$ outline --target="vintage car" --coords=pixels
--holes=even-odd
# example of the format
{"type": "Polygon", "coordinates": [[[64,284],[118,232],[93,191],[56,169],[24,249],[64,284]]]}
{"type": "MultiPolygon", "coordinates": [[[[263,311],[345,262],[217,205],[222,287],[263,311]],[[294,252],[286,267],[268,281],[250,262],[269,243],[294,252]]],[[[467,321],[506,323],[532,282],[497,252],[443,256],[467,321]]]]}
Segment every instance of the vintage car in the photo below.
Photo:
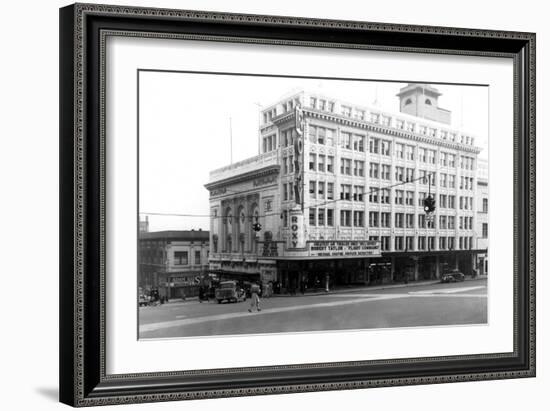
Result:
{"type": "Polygon", "coordinates": [[[233,302],[246,301],[246,295],[243,289],[239,285],[236,281],[221,281],[215,291],[215,297],[218,303],[221,303],[222,301],[233,302]]]}
{"type": "Polygon", "coordinates": [[[150,300],[149,296],[142,294],[140,294],[139,297],[139,301],[138,303],[140,307],[149,305],[150,301],[150,300]]]}
{"type": "Polygon", "coordinates": [[[444,273],[441,277],[441,283],[458,282],[466,280],[464,274],[457,270],[452,271],[444,273]]]}

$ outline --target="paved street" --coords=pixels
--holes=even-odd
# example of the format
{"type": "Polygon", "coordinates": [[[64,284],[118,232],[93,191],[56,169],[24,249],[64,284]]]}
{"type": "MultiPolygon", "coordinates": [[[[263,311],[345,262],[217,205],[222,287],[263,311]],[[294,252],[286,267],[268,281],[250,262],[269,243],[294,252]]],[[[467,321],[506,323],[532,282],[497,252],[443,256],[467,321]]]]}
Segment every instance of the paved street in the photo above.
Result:
{"type": "Polygon", "coordinates": [[[487,281],[482,279],[451,284],[441,284],[409,285],[404,287],[374,288],[364,288],[327,294],[286,297],[276,297],[261,299],[261,312],[249,313],[250,301],[228,304],[222,304],[193,301],[171,303],[154,307],[139,308],[140,338],[157,338],[291,332],[329,330],[472,324],[483,324],[487,322],[487,281]]]}

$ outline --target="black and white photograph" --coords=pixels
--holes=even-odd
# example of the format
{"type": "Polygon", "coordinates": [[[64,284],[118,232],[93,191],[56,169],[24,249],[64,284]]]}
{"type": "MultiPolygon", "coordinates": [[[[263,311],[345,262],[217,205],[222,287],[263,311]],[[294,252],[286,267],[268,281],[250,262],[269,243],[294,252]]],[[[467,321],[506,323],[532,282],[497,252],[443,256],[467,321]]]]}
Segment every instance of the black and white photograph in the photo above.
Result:
{"type": "Polygon", "coordinates": [[[512,5],[493,0],[356,2],[224,0],[91,0],[81,3],[31,0],[4,4],[2,86],[1,208],[3,265],[2,409],[51,411],[85,407],[112,410],[268,411],[357,409],[422,411],[545,410],[550,382],[550,356],[544,353],[550,336],[544,250],[550,249],[550,217],[543,211],[550,200],[550,166],[543,153],[550,153],[549,91],[550,27],[543,2],[531,0],[512,5]]]}
{"type": "Polygon", "coordinates": [[[151,339],[429,327],[487,326],[488,322],[489,238],[489,89],[488,85],[416,82],[407,79],[381,80],[145,69],[137,73],[138,208],[136,219],[138,265],[136,299],[139,339],[151,339]]]}

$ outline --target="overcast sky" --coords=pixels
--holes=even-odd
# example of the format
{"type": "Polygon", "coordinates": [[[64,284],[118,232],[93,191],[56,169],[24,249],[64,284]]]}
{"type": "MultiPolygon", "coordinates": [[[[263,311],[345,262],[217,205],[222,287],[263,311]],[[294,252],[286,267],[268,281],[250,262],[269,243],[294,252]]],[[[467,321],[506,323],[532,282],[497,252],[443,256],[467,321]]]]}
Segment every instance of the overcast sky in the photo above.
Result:
{"type": "MultiPolygon", "coordinates": [[[[210,171],[231,163],[230,126],[231,120],[233,162],[257,155],[258,151],[257,133],[260,107],[272,104],[294,91],[310,90],[359,105],[374,106],[392,113],[399,113],[397,93],[406,83],[389,82],[330,80],[176,73],[140,72],[140,127],[139,206],[142,219],[146,213],[209,215],[209,197],[205,187],[210,171]]],[[[483,150],[479,157],[487,158],[488,147],[488,88],[483,86],[435,85],[443,95],[439,99],[439,106],[452,112],[452,127],[461,129],[476,136],[476,144],[483,150]]],[[[200,216],[193,217],[149,215],[150,231],[167,230],[209,229],[209,218],[200,216]]]]}

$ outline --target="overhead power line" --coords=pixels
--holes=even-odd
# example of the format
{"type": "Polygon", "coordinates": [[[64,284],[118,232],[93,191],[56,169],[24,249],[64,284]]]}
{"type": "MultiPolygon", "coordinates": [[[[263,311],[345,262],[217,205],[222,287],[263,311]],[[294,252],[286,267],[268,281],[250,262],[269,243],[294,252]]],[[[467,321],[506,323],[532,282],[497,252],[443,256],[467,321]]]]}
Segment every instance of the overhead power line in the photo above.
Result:
{"type": "MultiPolygon", "coordinates": [[[[210,218],[226,218],[227,216],[220,215],[202,214],[180,213],[145,212],[140,212],[139,215],[162,216],[185,217],[210,218]]],[[[364,194],[365,197],[373,193],[397,187],[403,185],[413,183],[420,180],[432,178],[435,174],[435,171],[423,176],[417,178],[382,187],[374,187],[364,194]]],[[[329,204],[335,203],[339,201],[351,201],[350,199],[342,198],[335,198],[337,199],[328,200],[321,203],[312,204],[312,206],[317,207],[323,206],[329,204]]],[[[281,215],[281,212],[273,212],[269,213],[254,215],[245,215],[245,218],[267,217],[275,215],[281,215]]],[[[240,192],[233,192],[239,195],[240,192]]],[[[236,217],[234,214],[232,217],[236,217]]]]}

